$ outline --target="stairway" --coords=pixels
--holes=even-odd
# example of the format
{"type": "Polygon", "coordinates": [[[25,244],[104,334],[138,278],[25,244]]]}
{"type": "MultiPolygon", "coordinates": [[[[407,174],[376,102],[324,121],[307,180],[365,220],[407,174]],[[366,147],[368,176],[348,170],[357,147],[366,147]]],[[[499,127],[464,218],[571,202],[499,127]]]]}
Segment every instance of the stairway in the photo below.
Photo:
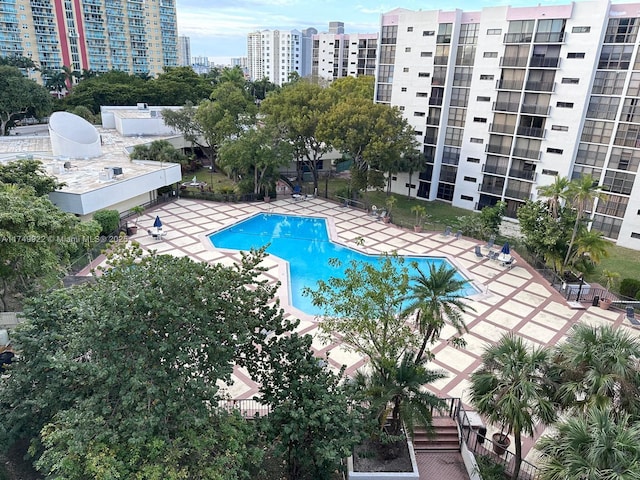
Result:
{"type": "Polygon", "coordinates": [[[460,443],[457,425],[454,419],[450,417],[439,416],[433,418],[433,426],[432,435],[429,435],[424,427],[416,427],[414,431],[414,437],[413,442],[414,450],[419,451],[460,451],[460,443]]]}

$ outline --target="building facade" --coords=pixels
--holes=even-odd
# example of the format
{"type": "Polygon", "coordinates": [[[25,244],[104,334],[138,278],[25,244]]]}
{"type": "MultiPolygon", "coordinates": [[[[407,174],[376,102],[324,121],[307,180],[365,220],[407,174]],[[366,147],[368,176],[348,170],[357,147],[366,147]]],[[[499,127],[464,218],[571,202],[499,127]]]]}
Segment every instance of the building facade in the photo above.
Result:
{"type": "Polygon", "coordinates": [[[350,76],[375,75],[376,69],[376,56],[378,41],[378,33],[366,34],[322,33],[313,35],[312,66],[311,74],[313,78],[322,79],[330,82],[338,78],[350,76]]]}
{"type": "Polygon", "coordinates": [[[178,66],[190,66],[192,62],[191,61],[191,57],[190,38],[182,35],[178,37],[178,66]]]}
{"type": "Polygon", "coordinates": [[[518,207],[526,201],[539,199],[538,188],[553,183],[557,175],[574,179],[587,173],[595,176],[608,197],[595,203],[592,213],[592,226],[620,245],[640,250],[640,182],[636,179],[640,162],[640,53],[638,35],[640,24],[640,4],[612,4],[603,0],[562,5],[514,8],[508,7],[485,8],[480,11],[424,11],[394,10],[382,15],[376,79],[375,101],[399,107],[414,130],[426,162],[419,175],[394,175],[392,185],[394,191],[429,200],[441,199],[461,208],[478,210],[502,200],[507,203],[507,216],[516,217],[518,207]]]}
{"type": "Polygon", "coordinates": [[[316,29],[307,29],[302,32],[295,30],[284,31],[278,30],[266,30],[249,33],[247,39],[247,58],[250,80],[255,81],[267,78],[273,83],[280,86],[288,82],[290,74],[294,72],[302,77],[306,75],[304,58],[312,55],[307,49],[310,43],[307,39],[316,29]]]}
{"type": "Polygon", "coordinates": [[[178,62],[176,12],[175,0],[0,0],[0,56],[22,56],[30,58],[43,70],[59,71],[63,65],[75,71],[89,70],[100,72],[116,69],[132,74],[158,74],[167,66],[176,66],[178,62]]]}

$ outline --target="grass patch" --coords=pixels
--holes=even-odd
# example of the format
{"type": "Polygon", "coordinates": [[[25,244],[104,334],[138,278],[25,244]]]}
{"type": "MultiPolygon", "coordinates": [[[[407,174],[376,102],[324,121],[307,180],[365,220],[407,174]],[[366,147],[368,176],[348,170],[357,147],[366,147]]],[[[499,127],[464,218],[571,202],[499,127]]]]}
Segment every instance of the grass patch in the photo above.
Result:
{"type": "Polygon", "coordinates": [[[587,281],[597,282],[604,285],[605,281],[602,277],[602,270],[607,270],[620,273],[620,278],[612,290],[616,291],[620,281],[625,278],[638,278],[638,272],[640,272],[640,251],[630,249],[614,245],[609,250],[609,256],[602,259],[600,263],[596,266],[595,271],[586,275],[587,281]]]}

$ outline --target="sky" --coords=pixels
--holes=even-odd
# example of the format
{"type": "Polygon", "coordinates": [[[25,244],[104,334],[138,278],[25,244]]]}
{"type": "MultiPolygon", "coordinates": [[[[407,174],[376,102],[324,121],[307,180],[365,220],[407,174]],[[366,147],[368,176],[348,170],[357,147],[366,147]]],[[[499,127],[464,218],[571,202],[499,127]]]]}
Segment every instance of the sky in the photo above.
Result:
{"type": "MultiPolygon", "coordinates": [[[[382,4],[375,0],[177,0],[178,34],[190,37],[191,55],[208,57],[216,63],[227,64],[230,57],[243,57],[247,55],[247,35],[257,30],[301,30],[311,27],[315,28],[320,32],[326,32],[330,21],[339,21],[345,24],[345,33],[374,33],[379,31],[380,15],[396,8],[405,8],[411,10],[451,10],[457,8],[468,11],[480,10],[485,7],[502,5],[521,6],[534,6],[541,3],[547,5],[564,5],[572,2],[568,0],[384,0],[382,4]]],[[[628,0],[617,0],[612,3],[629,3],[628,0]]]]}

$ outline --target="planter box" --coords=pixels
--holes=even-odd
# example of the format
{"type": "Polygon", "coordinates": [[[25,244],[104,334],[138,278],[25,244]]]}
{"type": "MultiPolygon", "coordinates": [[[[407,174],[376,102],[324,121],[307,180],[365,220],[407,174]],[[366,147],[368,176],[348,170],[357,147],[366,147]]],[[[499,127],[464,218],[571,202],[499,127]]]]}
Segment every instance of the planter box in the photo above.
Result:
{"type": "Polygon", "coordinates": [[[420,476],[418,470],[414,449],[411,441],[407,441],[412,468],[412,472],[354,472],[353,459],[351,456],[347,460],[348,474],[347,479],[352,480],[419,480],[420,476]]]}

